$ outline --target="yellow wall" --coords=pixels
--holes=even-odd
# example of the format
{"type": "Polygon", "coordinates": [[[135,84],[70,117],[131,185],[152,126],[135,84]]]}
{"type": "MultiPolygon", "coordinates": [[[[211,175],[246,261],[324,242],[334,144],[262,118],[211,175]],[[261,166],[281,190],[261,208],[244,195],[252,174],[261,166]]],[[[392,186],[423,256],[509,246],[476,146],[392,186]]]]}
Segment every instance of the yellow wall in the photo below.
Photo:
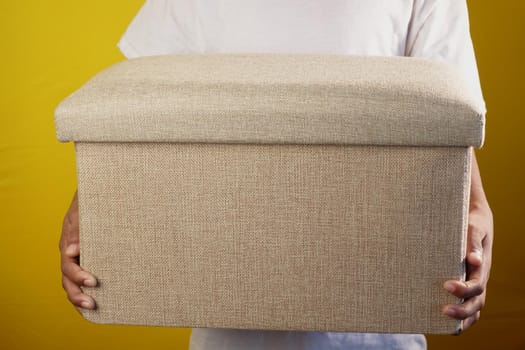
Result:
{"type": "Polygon", "coordinates": [[[485,191],[494,215],[495,237],[491,277],[487,291],[487,304],[481,315],[481,320],[474,328],[459,337],[428,337],[429,345],[436,349],[469,349],[476,345],[475,349],[525,349],[525,255],[522,248],[525,244],[525,229],[522,221],[525,217],[525,143],[525,115],[523,105],[525,98],[525,26],[523,20],[525,9],[525,2],[520,0],[492,1],[468,0],[471,30],[475,47],[482,85],[488,111],[485,144],[481,150],[476,151],[485,191]]]}
{"type": "MultiPolygon", "coordinates": [[[[83,320],[69,304],[61,287],[57,244],[63,215],[75,188],[75,168],[72,144],[59,144],[55,138],[53,111],[58,102],[103,68],[123,58],[115,45],[130,20],[142,4],[142,0],[84,1],[48,0],[4,1],[0,2],[0,149],[0,349],[116,349],[185,349],[188,343],[190,329],[132,327],[95,325],[83,320]]],[[[521,179],[523,175],[524,146],[521,142],[525,128],[522,105],[525,80],[523,58],[525,29],[522,24],[525,2],[517,0],[499,1],[469,1],[472,28],[482,83],[488,108],[486,142],[484,148],[477,152],[486,191],[495,216],[496,235],[493,271],[488,293],[488,302],[479,324],[460,337],[444,336],[429,336],[429,349],[441,347],[491,349],[498,343],[501,349],[525,348],[525,285],[521,280],[525,273],[522,251],[525,243],[523,224],[525,188],[521,179]]]]}

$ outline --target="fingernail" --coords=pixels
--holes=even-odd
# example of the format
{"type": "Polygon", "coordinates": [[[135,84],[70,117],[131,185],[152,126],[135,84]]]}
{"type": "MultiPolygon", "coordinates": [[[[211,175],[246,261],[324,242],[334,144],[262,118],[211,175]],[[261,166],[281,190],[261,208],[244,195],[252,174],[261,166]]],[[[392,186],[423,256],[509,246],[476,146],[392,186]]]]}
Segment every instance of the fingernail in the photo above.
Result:
{"type": "Polygon", "coordinates": [[[67,247],[65,252],[67,255],[71,255],[75,254],[76,251],[78,246],[77,244],[72,244],[67,247]]]}
{"type": "Polygon", "coordinates": [[[453,283],[447,282],[444,285],[444,287],[448,292],[453,293],[456,289],[453,283]]]}
{"type": "Polygon", "coordinates": [[[88,301],[82,301],[81,304],[82,307],[86,309],[90,309],[92,308],[92,304],[88,301]]]}
{"type": "Polygon", "coordinates": [[[83,281],[83,285],[89,287],[93,287],[97,285],[97,281],[93,279],[89,278],[83,281]]]}

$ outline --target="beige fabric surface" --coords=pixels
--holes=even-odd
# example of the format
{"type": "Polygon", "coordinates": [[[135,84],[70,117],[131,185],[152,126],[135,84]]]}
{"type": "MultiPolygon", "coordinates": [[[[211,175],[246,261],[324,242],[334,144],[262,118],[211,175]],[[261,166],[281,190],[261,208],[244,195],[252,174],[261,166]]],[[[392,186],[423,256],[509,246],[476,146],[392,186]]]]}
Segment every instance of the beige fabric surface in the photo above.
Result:
{"type": "Polygon", "coordinates": [[[100,73],[66,99],[57,108],[55,114],[58,139],[62,141],[184,142],[251,143],[411,145],[458,146],[481,146],[484,138],[484,115],[480,106],[476,106],[467,86],[453,66],[420,58],[298,54],[179,54],[137,58],[118,63],[100,73]]]}
{"type": "Polygon", "coordinates": [[[80,143],[76,144],[78,170],[82,266],[96,275],[100,282],[99,287],[83,289],[97,300],[98,310],[83,312],[86,318],[95,322],[200,327],[371,332],[455,333],[461,324],[440,313],[443,305],[458,301],[441,288],[444,280],[464,277],[464,257],[469,188],[471,147],[383,147],[369,146],[167,143],[80,143]]]}

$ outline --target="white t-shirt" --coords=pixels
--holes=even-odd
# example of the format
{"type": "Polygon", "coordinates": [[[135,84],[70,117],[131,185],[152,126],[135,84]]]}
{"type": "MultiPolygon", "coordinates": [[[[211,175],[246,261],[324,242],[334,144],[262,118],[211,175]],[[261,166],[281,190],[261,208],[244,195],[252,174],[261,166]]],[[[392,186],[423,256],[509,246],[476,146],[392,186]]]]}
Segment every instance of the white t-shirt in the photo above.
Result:
{"type": "MultiPolygon", "coordinates": [[[[281,53],[312,53],[423,57],[452,63],[460,69],[482,108],[485,109],[470,32],[466,0],[214,0],[148,0],[135,17],[118,43],[118,47],[127,58],[143,56],[179,53],[234,53],[238,52],[281,53]]],[[[407,335],[239,330],[195,328],[192,333],[190,350],[201,350],[324,349],[426,349],[426,343],[423,335],[407,335]]]]}

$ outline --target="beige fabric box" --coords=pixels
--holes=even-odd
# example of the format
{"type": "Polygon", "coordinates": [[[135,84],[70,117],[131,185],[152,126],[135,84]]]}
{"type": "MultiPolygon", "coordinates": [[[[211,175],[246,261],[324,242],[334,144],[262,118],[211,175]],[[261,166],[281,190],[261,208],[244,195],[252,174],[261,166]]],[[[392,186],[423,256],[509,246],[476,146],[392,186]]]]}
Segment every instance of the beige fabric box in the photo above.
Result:
{"type": "Polygon", "coordinates": [[[81,265],[99,278],[100,286],[83,290],[97,300],[97,310],[82,312],[92,322],[184,327],[408,333],[456,333],[462,324],[442,314],[442,305],[461,301],[448,294],[441,285],[448,279],[463,279],[472,149],[484,143],[484,115],[453,66],[417,58],[281,54],[183,54],[134,59],[119,63],[96,75],[59,105],[55,114],[58,140],[75,142],[80,213],[81,265]]]}

